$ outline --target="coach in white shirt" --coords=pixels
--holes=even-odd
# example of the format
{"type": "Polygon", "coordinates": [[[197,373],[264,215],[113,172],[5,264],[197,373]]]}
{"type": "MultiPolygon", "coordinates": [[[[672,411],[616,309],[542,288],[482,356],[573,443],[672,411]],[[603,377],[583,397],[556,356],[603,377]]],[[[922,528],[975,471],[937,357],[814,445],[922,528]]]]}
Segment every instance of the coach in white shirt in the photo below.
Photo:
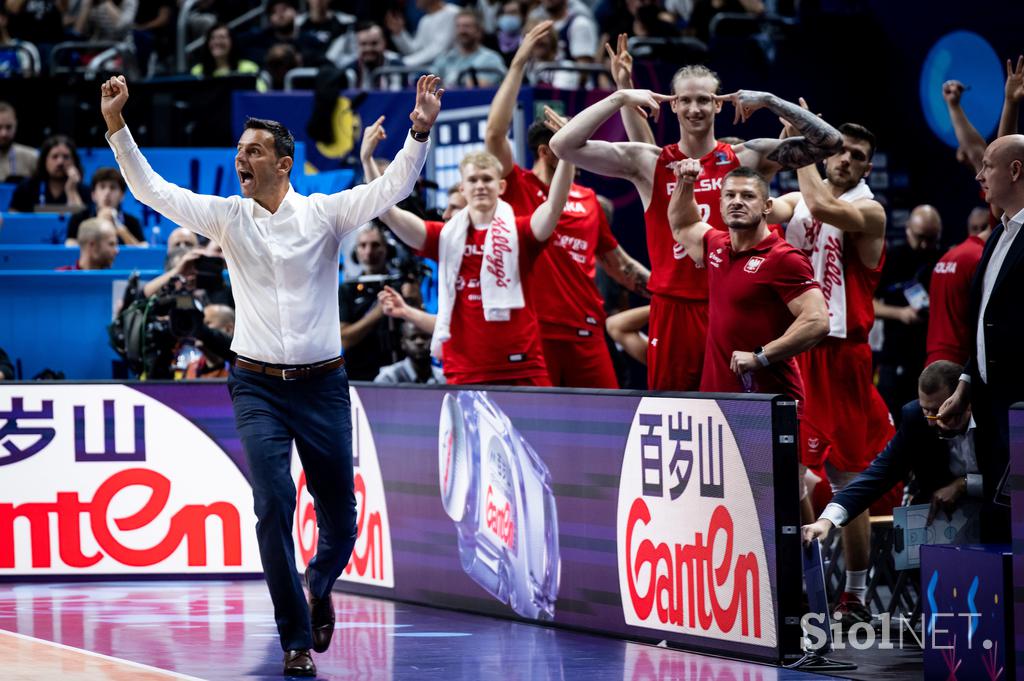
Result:
{"type": "Polygon", "coordinates": [[[290,185],[295,140],[285,127],[274,121],[248,119],[234,158],[243,196],[222,197],[199,195],[165,181],[153,171],[136,145],[121,114],[129,93],[125,79],[120,75],[102,84],[101,110],[108,127],[107,139],[135,198],[167,217],[221,244],[231,274],[238,319],[231,348],[239,355],[228,382],[238,430],[251,470],[260,552],[285,658],[284,674],[313,676],[316,672],[309,650],[326,651],[335,624],[330,590],[347,563],[356,538],[356,501],[353,489],[350,407],[347,378],[340,355],[339,312],[335,300],[341,236],[383,213],[411,193],[426,157],[428,133],[440,110],[439,78],[424,75],[418,83],[410,133],[402,149],[380,179],[336,194],[301,196],[290,185]],[[316,553],[305,573],[310,595],[308,606],[295,565],[291,525],[297,499],[288,464],[294,440],[316,506],[319,537],[316,553]]]}

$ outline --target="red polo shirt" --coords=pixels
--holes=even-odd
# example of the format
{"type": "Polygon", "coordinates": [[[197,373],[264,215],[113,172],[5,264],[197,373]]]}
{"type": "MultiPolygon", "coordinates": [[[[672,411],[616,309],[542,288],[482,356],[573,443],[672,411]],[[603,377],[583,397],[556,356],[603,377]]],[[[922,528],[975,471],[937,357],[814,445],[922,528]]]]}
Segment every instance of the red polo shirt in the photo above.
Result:
{"type": "Polygon", "coordinates": [[[970,350],[973,325],[969,319],[969,297],[972,279],[981,259],[985,242],[977,236],[971,236],[950,250],[938,261],[933,270],[929,289],[930,305],[927,335],[927,356],[926,365],[940,359],[952,361],[962,365],[966,363],[970,350]]]}
{"type": "Polygon", "coordinates": [[[795,318],[786,305],[809,289],[818,288],[810,262],[804,254],[772,232],[754,248],[739,252],[733,250],[729,233],[712,229],[704,235],[704,261],[708,275],[709,301],[709,319],[704,368],[700,388],[706,392],[741,392],[782,393],[803,401],[802,381],[795,360],[791,358],[753,371],[743,380],[729,369],[733,350],[751,352],[783,335],[795,318]]]}

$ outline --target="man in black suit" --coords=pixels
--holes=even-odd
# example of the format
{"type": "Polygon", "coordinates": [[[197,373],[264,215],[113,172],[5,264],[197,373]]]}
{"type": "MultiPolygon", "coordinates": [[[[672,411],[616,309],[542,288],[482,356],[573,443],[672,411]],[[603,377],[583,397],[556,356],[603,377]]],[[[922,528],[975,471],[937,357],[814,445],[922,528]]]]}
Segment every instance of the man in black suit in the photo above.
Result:
{"type": "MultiPolygon", "coordinates": [[[[972,347],[965,371],[954,394],[942,406],[938,415],[941,423],[957,422],[969,407],[977,420],[981,469],[985,477],[985,501],[992,501],[996,496],[1008,466],[1009,454],[1008,409],[1013,403],[1024,399],[1024,363],[1019,359],[1024,343],[1024,313],[1020,295],[1024,288],[1024,237],[1019,236],[1024,219],[1024,135],[1014,134],[998,138],[986,149],[977,178],[989,204],[1003,213],[1001,224],[994,229],[987,243],[973,281],[970,297],[971,319],[976,325],[971,334],[972,347]]],[[[982,522],[982,537],[984,541],[1001,542],[1009,540],[1009,515],[1005,507],[996,510],[982,522]]]]}
{"type": "Polygon", "coordinates": [[[915,503],[931,503],[931,518],[940,510],[952,510],[964,496],[980,498],[983,492],[983,477],[979,473],[974,443],[975,427],[969,408],[963,416],[963,421],[954,427],[941,424],[937,416],[940,407],[956,389],[962,366],[941,359],[925,368],[918,381],[919,398],[904,405],[899,429],[884,449],[863,472],[833,498],[816,522],[802,527],[804,541],[815,539],[823,540],[834,526],[842,526],[865,510],[875,501],[883,496],[897,483],[905,480],[913,472],[912,497],[915,503]]]}

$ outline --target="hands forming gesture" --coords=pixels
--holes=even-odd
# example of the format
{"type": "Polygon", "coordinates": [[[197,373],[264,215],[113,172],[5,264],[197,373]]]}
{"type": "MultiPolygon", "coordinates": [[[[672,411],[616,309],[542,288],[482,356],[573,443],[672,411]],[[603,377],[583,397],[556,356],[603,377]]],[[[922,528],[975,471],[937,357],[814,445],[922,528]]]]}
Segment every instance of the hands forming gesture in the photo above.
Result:
{"type": "Polygon", "coordinates": [[[380,141],[386,139],[386,134],[383,127],[385,116],[382,115],[372,124],[364,129],[359,155],[361,161],[368,161],[372,160],[373,154],[377,147],[380,141]]]}
{"type": "Polygon", "coordinates": [[[632,56],[628,51],[628,41],[626,33],[623,33],[618,35],[617,48],[614,52],[609,43],[605,43],[605,49],[610,59],[610,70],[614,81],[617,87],[624,89],[632,87],[632,74],[633,60],[632,56]]]}
{"type": "Polygon", "coordinates": [[[725,95],[714,95],[715,102],[731,102],[735,108],[734,125],[742,122],[746,122],[755,111],[766,106],[771,96],[771,93],[756,91],[740,90],[733,93],[725,95]]]}
{"type": "Polygon", "coordinates": [[[512,60],[512,66],[522,66],[529,61],[537,43],[551,31],[554,23],[551,19],[539,23],[524,35],[520,44],[512,60]]]}
{"type": "Polygon", "coordinates": [[[680,183],[693,185],[703,170],[699,159],[687,158],[678,162],[673,166],[673,170],[680,183]]]}
{"type": "Polygon", "coordinates": [[[649,90],[631,89],[621,90],[617,93],[622,99],[622,106],[632,106],[643,115],[650,118],[657,122],[660,116],[660,111],[662,103],[671,102],[677,98],[673,95],[666,95],[655,93],[649,90]]]}
{"type": "Polygon", "coordinates": [[[1007,77],[1005,85],[1005,95],[1006,99],[1014,102],[1018,102],[1024,99],[1024,55],[1019,56],[1015,68],[1013,65],[1012,60],[1008,59],[1006,63],[1007,69],[1007,77]]]}
{"type": "Polygon", "coordinates": [[[413,129],[419,132],[429,131],[436,119],[441,107],[441,98],[444,93],[443,89],[438,88],[441,80],[437,75],[423,75],[417,80],[415,106],[410,115],[413,129]]]}

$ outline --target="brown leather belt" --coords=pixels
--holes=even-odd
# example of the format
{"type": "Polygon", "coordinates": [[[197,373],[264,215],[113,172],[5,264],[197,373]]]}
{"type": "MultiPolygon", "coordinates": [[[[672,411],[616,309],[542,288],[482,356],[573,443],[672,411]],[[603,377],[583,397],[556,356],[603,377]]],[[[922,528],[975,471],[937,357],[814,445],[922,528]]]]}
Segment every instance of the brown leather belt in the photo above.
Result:
{"type": "Polygon", "coordinates": [[[340,357],[314,364],[291,366],[287,367],[255,361],[238,356],[235,361],[234,366],[247,371],[276,377],[286,381],[308,379],[324,374],[344,365],[344,358],[340,357]]]}

